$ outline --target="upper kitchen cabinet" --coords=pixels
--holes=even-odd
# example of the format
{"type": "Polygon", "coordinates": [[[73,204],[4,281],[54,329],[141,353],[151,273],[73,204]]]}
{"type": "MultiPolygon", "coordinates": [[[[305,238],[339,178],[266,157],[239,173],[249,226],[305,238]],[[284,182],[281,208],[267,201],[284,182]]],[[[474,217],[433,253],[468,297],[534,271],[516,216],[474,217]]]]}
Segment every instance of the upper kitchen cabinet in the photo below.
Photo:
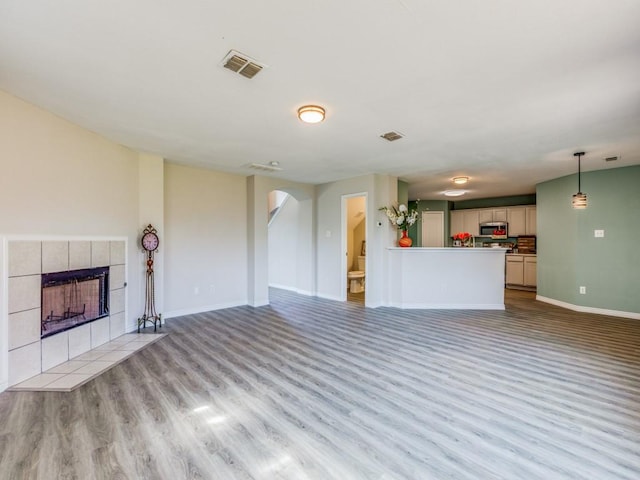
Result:
{"type": "Polygon", "coordinates": [[[536,206],[525,206],[526,225],[526,229],[527,235],[537,235],[537,210],[536,206]]]}
{"type": "Polygon", "coordinates": [[[464,227],[463,210],[457,211],[450,211],[450,236],[452,237],[457,233],[464,231],[464,227]]]}
{"type": "Polygon", "coordinates": [[[508,236],[512,237],[522,235],[526,235],[526,214],[525,207],[509,207],[507,210],[508,236]]]}
{"type": "Polygon", "coordinates": [[[450,212],[450,236],[460,232],[467,232],[475,236],[479,236],[479,224],[487,222],[508,222],[508,233],[510,237],[515,237],[521,235],[536,235],[536,205],[529,206],[521,206],[454,210],[450,212]]]}
{"type": "Polygon", "coordinates": [[[536,235],[536,206],[518,206],[516,207],[508,207],[507,211],[508,233],[510,237],[513,237],[521,235],[536,235]]]}
{"type": "Polygon", "coordinates": [[[492,209],[493,215],[493,221],[499,221],[506,222],[507,220],[507,208],[500,208],[496,209],[492,209]]]}
{"type": "Polygon", "coordinates": [[[484,208],[478,210],[479,219],[479,223],[494,222],[507,222],[507,208],[484,208]]]}
{"type": "Polygon", "coordinates": [[[479,236],[479,209],[468,209],[466,210],[450,211],[450,237],[460,232],[467,232],[474,236],[479,236]]]}
{"type": "Polygon", "coordinates": [[[479,236],[479,210],[475,209],[470,209],[468,210],[463,210],[463,221],[464,231],[469,233],[474,236],[479,236]]]}

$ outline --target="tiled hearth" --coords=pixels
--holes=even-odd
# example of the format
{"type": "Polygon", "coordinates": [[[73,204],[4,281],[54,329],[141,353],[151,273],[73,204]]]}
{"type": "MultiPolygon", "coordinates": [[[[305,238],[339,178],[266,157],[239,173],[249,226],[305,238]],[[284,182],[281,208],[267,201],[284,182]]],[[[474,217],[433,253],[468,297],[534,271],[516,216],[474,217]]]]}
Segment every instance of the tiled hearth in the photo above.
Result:
{"type": "Polygon", "coordinates": [[[86,353],[125,334],[125,284],[126,242],[102,240],[36,241],[8,241],[8,348],[9,386],[15,385],[86,353]],[[109,266],[109,316],[94,321],[60,333],[41,339],[41,274],[105,266],[109,266]]]}
{"type": "Polygon", "coordinates": [[[124,335],[69,360],[13,386],[9,390],[18,391],[70,391],[86,383],[124,360],[136,352],[165,336],[165,334],[133,334],[124,335]]]}

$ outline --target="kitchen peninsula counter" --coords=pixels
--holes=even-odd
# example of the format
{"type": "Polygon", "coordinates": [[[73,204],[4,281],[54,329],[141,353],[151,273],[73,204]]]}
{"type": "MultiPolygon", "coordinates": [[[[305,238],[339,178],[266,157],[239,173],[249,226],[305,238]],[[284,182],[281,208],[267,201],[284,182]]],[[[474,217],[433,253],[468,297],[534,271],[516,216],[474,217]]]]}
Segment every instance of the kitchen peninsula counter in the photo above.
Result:
{"type": "Polygon", "coordinates": [[[409,248],[389,247],[388,251],[389,271],[387,286],[389,293],[389,306],[401,308],[446,309],[481,309],[504,310],[505,262],[506,248],[409,248]]]}

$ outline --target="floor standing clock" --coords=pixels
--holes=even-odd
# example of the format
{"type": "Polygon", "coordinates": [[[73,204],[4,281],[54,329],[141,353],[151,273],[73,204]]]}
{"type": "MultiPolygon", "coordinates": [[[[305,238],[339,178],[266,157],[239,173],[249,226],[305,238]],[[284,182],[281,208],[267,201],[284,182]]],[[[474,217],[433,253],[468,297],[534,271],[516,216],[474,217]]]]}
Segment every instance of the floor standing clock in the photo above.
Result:
{"type": "Polygon", "coordinates": [[[153,263],[154,265],[154,252],[159,248],[159,240],[156,229],[150,224],[143,231],[141,239],[141,245],[147,254],[146,259],[146,279],[145,302],[145,309],[142,317],[138,318],[138,334],[141,326],[145,328],[148,321],[154,325],[154,331],[157,331],[157,327],[161,325],[161,314],[156,314],[155,301],[154,276],[153,263]]]}

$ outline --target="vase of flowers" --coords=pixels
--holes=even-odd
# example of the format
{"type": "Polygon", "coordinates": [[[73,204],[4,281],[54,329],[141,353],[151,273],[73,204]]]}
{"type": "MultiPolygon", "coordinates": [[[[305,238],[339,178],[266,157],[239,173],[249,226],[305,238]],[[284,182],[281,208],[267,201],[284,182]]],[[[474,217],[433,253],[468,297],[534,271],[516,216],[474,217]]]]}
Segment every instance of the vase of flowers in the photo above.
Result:
{"type": "Polygon", "coordinates": [[[458,232],[453,237],[453,247],[471,247],[472,245],[473,237],[470,233],[466,232],[458,232]]]}
{"type": "Polygon", "coordinates": [[[412,240],[408,235],[408,228],[416,223],[419,214],[417,210],[413,209],[410,212],[405,204],[401,204],[397,207],[393,206],[389,207],[382,207],[378,210],[384,211],[391,224],[395,226],[398,229],[402,231],[402,235],[397,244],[401,247],[410,247],[412,244],[412,240]]]}

